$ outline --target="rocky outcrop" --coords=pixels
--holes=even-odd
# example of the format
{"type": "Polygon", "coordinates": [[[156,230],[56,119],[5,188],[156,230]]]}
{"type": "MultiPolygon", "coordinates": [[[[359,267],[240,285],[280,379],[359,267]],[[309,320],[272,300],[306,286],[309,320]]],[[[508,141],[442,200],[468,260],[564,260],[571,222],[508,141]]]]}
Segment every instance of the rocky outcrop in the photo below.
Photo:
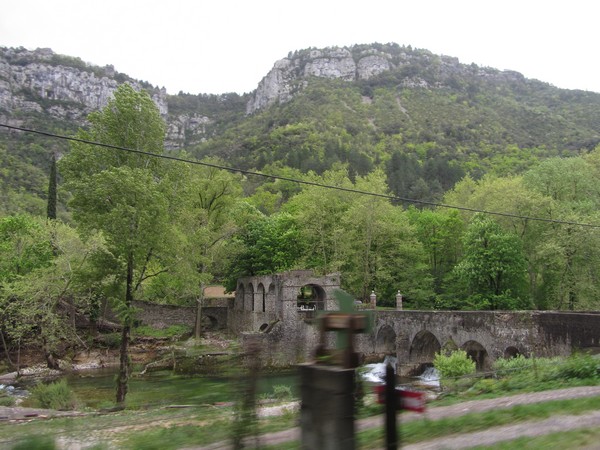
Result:
{"type": "Polygon", "coordinates": [[[302,88],[308,77],[317,77],[350,81],[369,78],[394,67],[391,54],[368,50],[355,57],[349,48],[332,48],[322,50],[311,50],[277,61],[272,69],[259,84],[253,97],[247,105],[247,113],[251,114],[277,101],[284,102],[289,101],[295,92],[302,88]]]}
{"type": "Polygon", "coordinates": [[[319,50],[313,49],[296,52],[276,62],[273,68],[262,80],[247,105],[246,112],[250,114],[277,102],[284,103],[292,99],[295,93],[302,89],[311,77],[338,79],[350,82],[370,79],[387,71],[400,70],[399,86],[407,88],[436,88],[447,86],[451,78],[457,75],[474,75],[478,77],[506,81],[524,80],[523,76],[517,72],[507,71],[502,72],[495,69],[461,64],[457,58],[437,55],[425,50],[415,50],[410,47],[401,47],[395,44],[374,44],[370,46],[337,47],[319,50]]]}
{"type": "MultiPolygon", "coordinates": [[[[160,89],[117,72],[112,66],[99,67],[88,64],[77,58],[55,54],[51,49],[28,50],[0,47],[0,118],[8,123],[21,125],[31,113],[39,113],[61,120],[75,122],[75,127],[84,125],[88,114],[105,106],[120,83],[127,82],[138,89],[144,89],[149,92],[167,124],[166,148],[175,149],[206,140],[218,121],[216,113],[211,117],[195,112],[193,107],[185,109],[172,107],[176,114],[169,111],[169,99],[174,100],[178,96],[169,96],[164,88],[160,89]]],[[[470,75],[483,80],[524,81],[520,73],[460,64],[457,58],[435,55],[425,50],[418,50],[393,44],[373,44],[297,51],[276,62],[271,70],[262,80],[246,105],[246,113],[251,114],[277,102],[284,103],[290,100],[309,83],[310,78],[340,79],[349,82],[369,80],[389,71],[396,71],[393,75],[400,88],[437,88],[457,85],[456,76],[470,75]]]]}
{"type": "MultiPolygon", "coordinates": [[[[69,61],[81,61],[74,58],[64,58],[65,64],[61,64],[60,56],[55,54],[49,49],[38,49],[34,51],[28,51],[24,49],[2,49],[0,56],[0,109],[15,111],[13,110],[48,112],[56,117],[80,120],[88,114],[105,106],[120,83],[114,78],[115,74],[113,67],[99,68],[82,63],[79,68],[66,65],[69,61]]],[[[151,94],[162,115],[168,114],[165,90],[152,89],[151,94]]],[[[136,89],[141,89],[140,83],[127,79],[136,89]]]]}
{"type": "Polygon", "coordinates": [[[167,92],[164,88],[160,89],[132,79],[115,71],[113,66],[100,67],[87,64],[79,59],[55,54],[51,49],[38,49],[31,51],[21,48],[0,48],[0,115],[7,118],[8,122],[14,123],[15,113],[43,113],[57,119],[73,121],[79,126],[84,125],[87,114],[105,107],[120,83],[127,82],[137,89],[147,89],[160,113],[167,123],[166,148],[181,148],[191,136],[195,136],[197,141],[202,140],[206,130],[206,126],[212,122],[208,117],[197,114],[169,115],[167,92]]]}

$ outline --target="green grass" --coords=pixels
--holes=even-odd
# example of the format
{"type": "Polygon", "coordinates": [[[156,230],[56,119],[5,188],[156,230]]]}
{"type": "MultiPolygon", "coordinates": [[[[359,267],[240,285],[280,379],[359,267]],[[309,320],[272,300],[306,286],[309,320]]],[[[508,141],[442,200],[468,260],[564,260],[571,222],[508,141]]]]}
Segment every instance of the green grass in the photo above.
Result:
{"type": "Polygon", "coordinates": [[[191,327],[183,325],[172,325],[168,327],[160,329],[154,328],[150,326],[145,325],[136,327],[133,331],[133,336],[141,336],[157,338],[172,338],[179,337],[190,334],[192,330],[191,327]]]}
{"type": "MultiPolygon", "coordinates": [[[[512,408],[495,410],[442,419],[433,421],[425,418],[401,424],[402,416],[398,416],[399,420],[398,435],[404,445],[448,436],[458,433],[468,433],[485,430],[493,427],[535,420],[542,420],[557,414],[574,415],[582,414],[588,411],[600,409],[600,396],[580,399],[564,400],[516,406],[512,408]]],[[[363,449],[378,449],[385,447],[385,437],[383,428],[374,428],[357,433],[357,447],[363,449]]],[[[517,445],[518,441],[511,441],[512,445],[496,447],[500,449],[529,448],[574,448],[564,444],[568,440],[543,440],[539,447],[524,447],[517,445]],[[563,442],[562,446],[549,447],[545,446],[547,442],[563,442]]],[[[600,430],[582,430],[574,433],[584,446],[586,442],[594,443],[593,439],[600,437],[600,430]]],[[[271,447],[279,449],[293,449],[301,447],[297,441],[271,447]]]]}
{"type": "MultiPolygon", "coordinates": [[[[71,436],[93,443],[126,449],[174,449],[232,440],[234,411],[232,407],[215,406],[213,402],[229,400],[235,395],[220,385],[204,380],[203,386],[209,391],[202,394],[194,384],[194,378],[161,378],[154,383],[148,382],[148,389],[134,389],[145,400],[134,409],[108,415],[91,415],[84,418],[64,418],[18,424],[0,424],[0,447],[30,436],[58,437],[71,436]],[[177,388],[180,392],[189,380],[193,394],[186,395],[187,403],[196,403],[197,407],[182,409],[158,409],[159,405],[169,398],[171,404],[175,398],[164,392],[159,392],[158,387],[175,385],[174,380],[183,381],[177,388]],[[151,395],[155,390],[157,398],[151,395]]],[[[544,419],[557,414],[575,415],[600,408],[600,397],[551,401],[453,417],[432,421],[425,415],[423,419],[402,423],[400,427],[402,444],[406,444],[448,436],[457,432],[468,433],[504,425],[544,419]]],[[[513,372],[504,378],[475,378],[458,380],[453,386],[454,390],[429,407],[469,400],[500,397],[510,394],[586,385],[598,385],[598,378],[571,378],[588,375],[587,365],[571,360],[568,366],[536,364],[536,369],[513,372]]],[[[256,433],[261,434],[292,428],[298,425],[298,413],[287,413],[282,416],[258,420],[256,433]]],[[[380,448],[384,446],[383,429],[377,428],[358,433],[357,437],[359,448],[380,448]]],[[[261,389],[263,396],[289,398],[288,389],[282,388],[281,380],[275,377],[269,381],[268,389],[261,389]]],[[[381,405],[373,404],[371,394],[359,412],[359,418],[381,413],[381,405]]],[[[593,432],[582,430],[574,434],[584,447],[588,439],[598,438],[593,432]]],[[[529,448],[562,448],[545,446],[545,443],[564,442],[557,439],[548,441],[536,437],[529,448]]],[[[299,448],[298,441],[275,446],[279,449],[299,448]]],[[[100,385],[94,385],[96,391],[100,385]]]]}
{"type": "MultiPolygon", "coordinates": [[[[0,447],[6,444],[8,439],[14,443],[29,436],[57,437],[66,435],[87,439],[89,435],[98,436],[98,444],[117,443],[120,449],[175,449],[187,446],[202,445],[231,440],[232,408],[217,408],[205,407],[181,410],[164,409],[144,411],[125,411],[110,415],[50,420],[19,424],[0,424],[0,447]]],[[[466,433],[484,430],[493,427],[533,420],[541,420],[557,414],[574,415],[600,409],[600,397],[553,401],[470,414],[433,421],[425,419],[399,424],[402,442],[408,444],[448,436],[457,432],[466,433]]],[[[279,431],[297,426],[298,414],[287,414],[283,416],[258,421],[258,434],[279,431]]],[[[359,448],[382,448],[384,441],[383,429],[375,428],[357,434],[359,448]]],[[[586,439],[592,439],[599,435],[586,431],[580,431],[575,434],[585,445],[586,439]]],[[[282,449],[298,448],[298,441],[276,446],[282,449]]],[[[540,443],[540,447],[510,447],[515,448],[549,448],[540,443]]]]}
{"type": "MultiPolygon", "coordinates": [[[[485,430],[493,427],[533,420],[542,420],[557,414],[577,415],[588,411],[600,409],[600,397],[592,397],[579,399],[552,401],[527,405],[519,405],[512,408],[494,410],[463,415],[458,417],[446,418],[434,421],[425,419],[406,423],[399,426],[399,433],[403,443],[412,443],[439,438],[458,433],[467,433],[485,430]]],[[[383,443],[384,435],[382,429],[371,429],[358,434],[360,448],[374,448],[383,443]],[[372,443],[379,443],[372,447],[372,443]]]]}
{"type": "Polygon", "coordinates": [[[570,450],[590,448],[596,448],[600,439],[600,429],[594,428],[587,428],[585,429],[558,432],[538,437],[524,437],[513,440],[500,442],[494,445],[482,447],[474,447],[470,450],[509,450],[518,449],[541,450],[547,450],[551,449],[560,450],[568,449],[570,450]]]}

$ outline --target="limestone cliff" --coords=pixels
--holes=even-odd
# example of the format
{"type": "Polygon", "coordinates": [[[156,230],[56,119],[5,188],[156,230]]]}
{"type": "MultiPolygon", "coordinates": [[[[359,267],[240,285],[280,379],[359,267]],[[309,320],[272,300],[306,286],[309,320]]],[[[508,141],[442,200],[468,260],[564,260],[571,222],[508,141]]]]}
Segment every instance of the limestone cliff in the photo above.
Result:
{"type": "Polygon", "coordinates": [[[218,112],[219,107],[237,115],[251,114],[277,102],[285,103],[303,89],[312,77],[343,80],[349,82],[363,82],[392,73],[399,86],[406,88],[436,88],[451,85],[464,75],[508,81],[523,80],[522,74],[462,64],[456,58],[435,55],[430,52],[392,44],[372,44],[296,51],[275,63],[273,68],[262,80],[252,94],[232,99],[226,95],[218,96],[192,95],[186,94],[168,95],[166,91],[116,72],[112,66],[100,67],[86,63],[78,58],[56,54],[49,49],[0,48],[0,120],[19,125],[26,124],[36,114],[66,122],[72,127],[83,126],[88,114],[105,106],[120,83],[128,82],[138,89],[145,89],[150,93],[167,124],[166,148],[179,148],[206,140],[214,134],[214,130],[224,127],[218,112]]]}
{"type": "Polygon", "coordinates": [[[454,75],[469,73],[476,76],[509,79],[523,79],[522,75],[516,72],[506,71],[502,72],[495,69],[460,64],[458,58],[435,55],[425,50],[415,50],[410,47],[402,47],[395,44],[373,44],[339,48],[312,49],[296,52],[276,62],[272,70],[262,79],[247,106],[246,114],[251,114],[276,102],[283,103],[290,100],[307,82],[310,77],[316,77],[351,81],[368,80],[385,72],[396,69],[405,70],[401,85],[405,87],[418,87],[433,88],[440,87],[454,75]]]}
{"type": "Polygon", "coordinates": [[[127,82],[137,89],[147,89],[167,124],[167,148],[179,148],[190,134],[199,134],[198,140],[202,139],[207,123],[211,122],[210,118],[197,114],[186,114],[170,115],[166,90],[157,88],[116,72],[112,66],[100,67],[84,63],[80,59],[56,54],[51,49],[38,49],[31,51],[21,48],[0,48],[0,117],[15,124],[22,124],[26,119],[20,119],[34,113],[40,113],[53,118],[71,121],[80,126],[84,124],[86,116],[91,112],[103,108],[108,102],[120,83],[127,82]]]}

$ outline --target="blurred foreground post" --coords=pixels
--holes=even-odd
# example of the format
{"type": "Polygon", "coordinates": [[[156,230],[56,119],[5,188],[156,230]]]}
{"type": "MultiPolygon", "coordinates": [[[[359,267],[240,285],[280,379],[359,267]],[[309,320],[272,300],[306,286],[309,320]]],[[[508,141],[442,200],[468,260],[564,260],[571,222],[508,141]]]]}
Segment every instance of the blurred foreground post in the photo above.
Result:
{"type": "Polygon", "coordinates": [[[302,449],[352,450],[356,449],[354,424],[356,380],[355,369],[358,365],[359,356],[354,350],[354,334],[370,331],[373,317],[365,312],[357,313],[354,309],[354,299],[348,294],[339,290],[334,293],[339,302],[340,311],[327,311],[319,317],[321,335],[319,344],[316,350],[316,362],[299,365],[301,402],[300,418],[302,449]],[[335,332],[337,336],[337,349],[326,349],[326,332],[335,332]]]}
{"type": "Polygon", "coordinates": [[[237,397],[235,413],[232,431],[232,445],[233,449],[237,450],[252,446],[255,448],[260,448],[258,432],[257,403],[257,385],[261,367],[261,341],[253,336],[246,341],[245,346],[243,374],[238,383],[238,387],[241,391],[237,397]]]}
{"type": "Polygon", "coordinates": [[[397,396],[395,386],[395,375],[394,370],[390,364],[386,365],[385,388],[385,418],[386,440],[386,450],[393,450],[397,449],[398,445],[396,422],[397,396]]]}

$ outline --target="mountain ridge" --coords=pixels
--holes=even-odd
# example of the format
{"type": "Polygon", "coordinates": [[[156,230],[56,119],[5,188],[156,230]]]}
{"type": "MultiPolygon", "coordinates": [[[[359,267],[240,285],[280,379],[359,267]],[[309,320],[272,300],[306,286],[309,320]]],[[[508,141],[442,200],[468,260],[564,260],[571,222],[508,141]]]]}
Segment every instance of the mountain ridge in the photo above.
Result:
{"type": "MultiPolygon", "coordinates": [[[[252,93],[244,94],[167,94],[166,90],[117,72],[112,66],[97,67],[74,57],[59,55],[48,49],[0,48],[0,122],[67,135],[84,126],[88,112],[102,108],[118,84],[127,82],[150,93],[167,124],[166,150],[173,152],[184,150],[196,158],[217,157],[240,169],[262,169],[276,165],[320,173],[339,163],[347,165],[351,173],[363,175],[379,167],[386,172],[392,193],[427,200],[437,199],[465,174],[477,178],[489,172],[502,175],[519,173],[545,157],[574,155],[591,150],[600,143],[600,94],[579,90],[560,89],[542,81],[528,79],[518,72],[460,63],[458,59],[392,43],[296,50],[276,62],[252,93]]],[[[66,144],[44,142],[4,132],[0,134],[0,162],[11,169],[0,174],[4,185],[16,189],[23,185],[41,199],[45,193],[44,171],[48,169],[51,154],[68,151],[66,144]]]]}

